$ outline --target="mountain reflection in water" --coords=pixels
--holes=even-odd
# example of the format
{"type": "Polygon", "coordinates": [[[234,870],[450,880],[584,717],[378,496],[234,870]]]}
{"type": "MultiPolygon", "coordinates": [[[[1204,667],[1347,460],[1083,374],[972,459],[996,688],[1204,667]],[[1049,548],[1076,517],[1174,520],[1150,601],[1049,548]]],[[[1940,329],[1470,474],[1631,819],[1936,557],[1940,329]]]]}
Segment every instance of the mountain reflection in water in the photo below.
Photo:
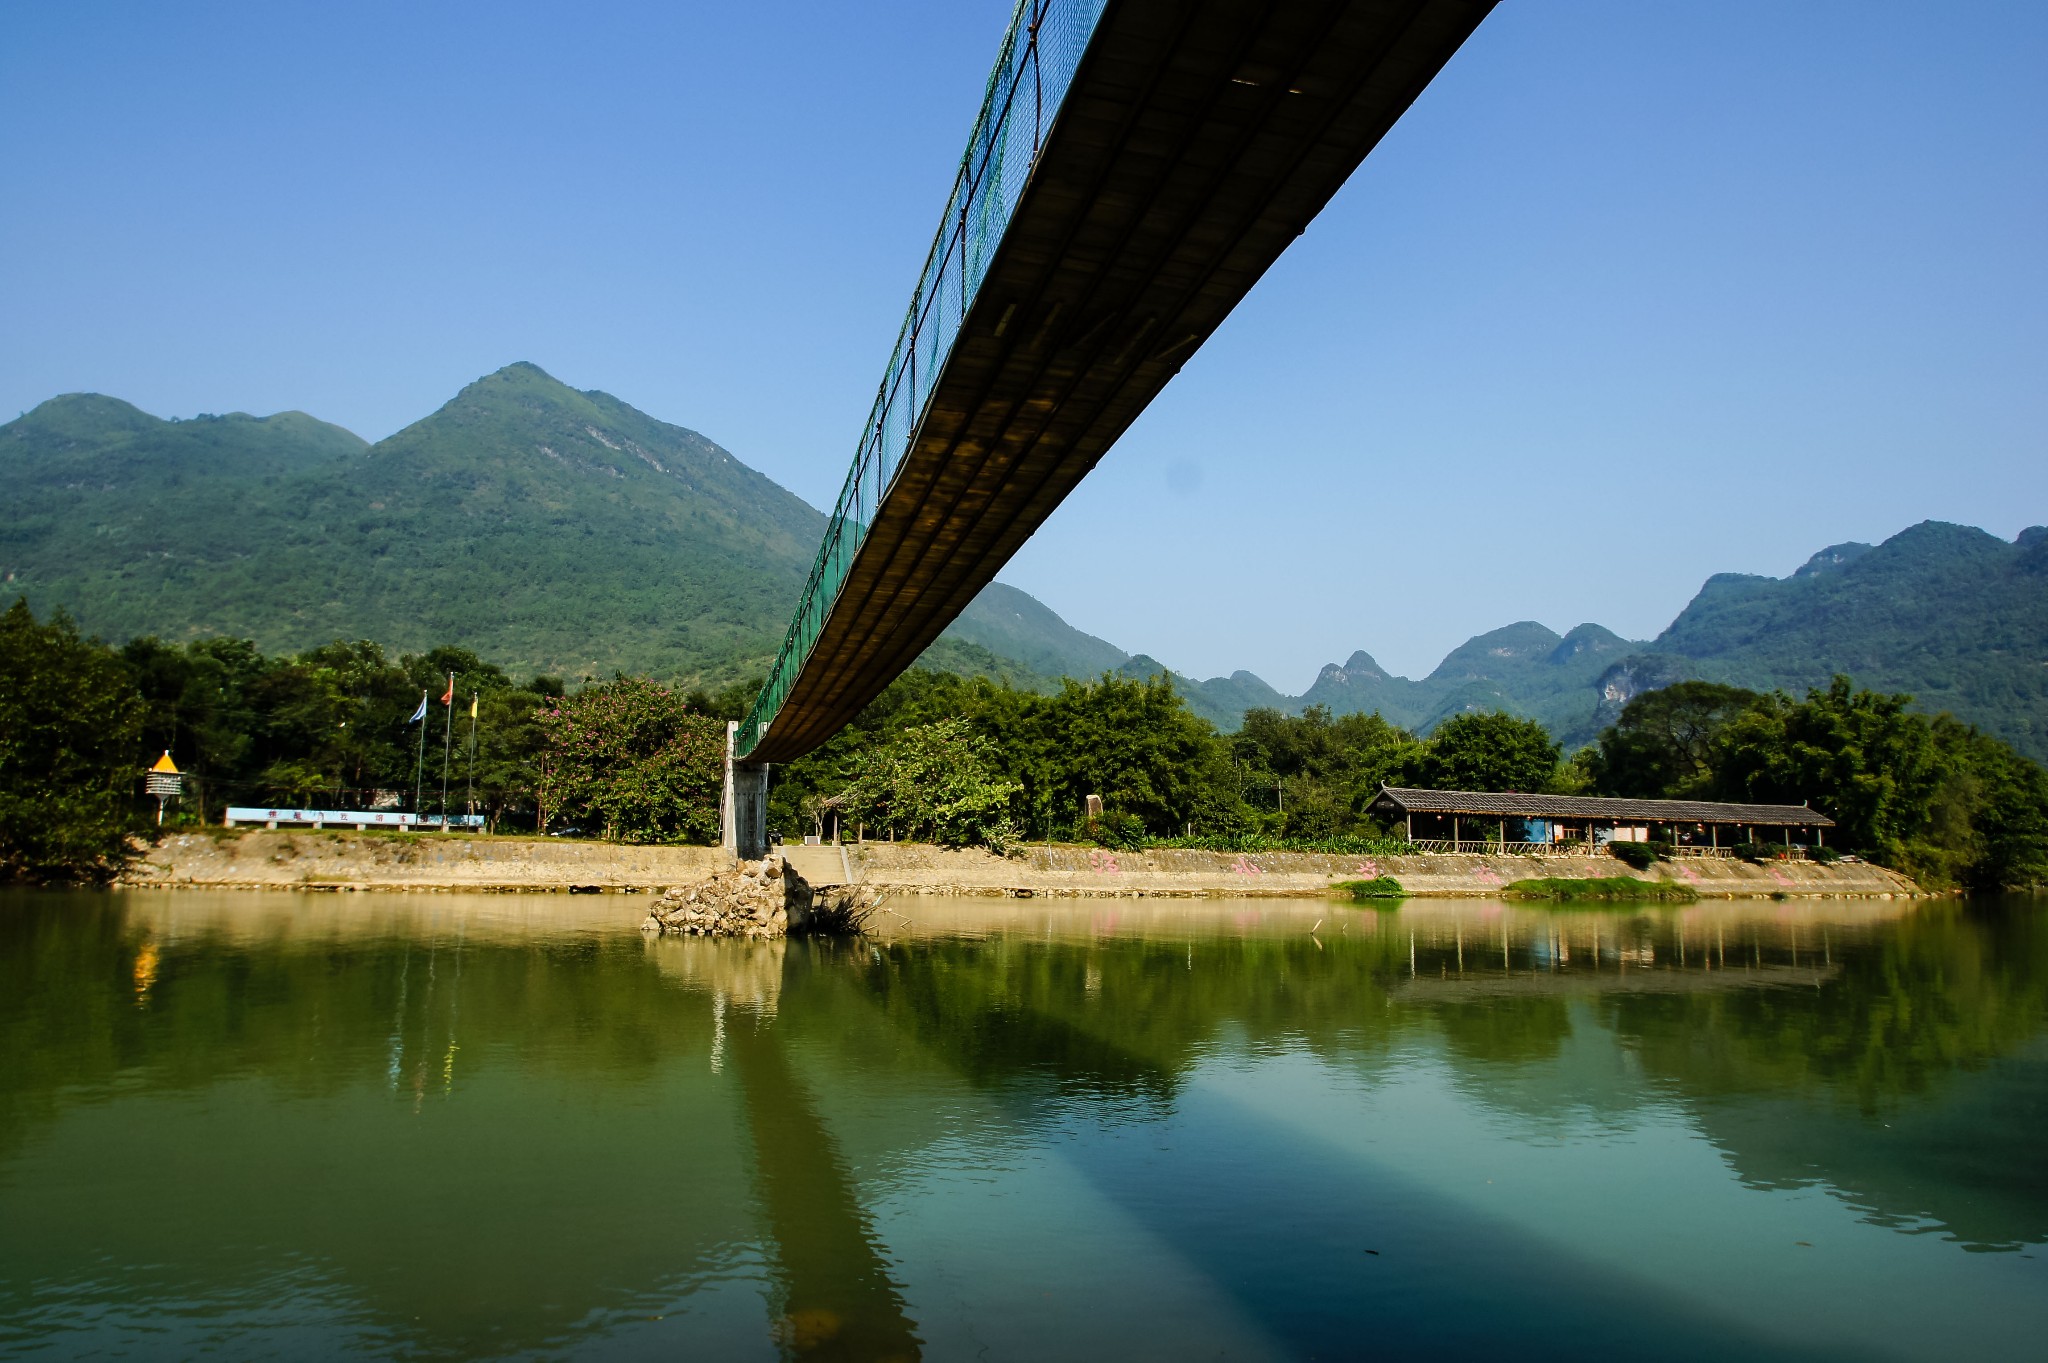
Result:
{"type": "Polygon", "coordinates": [[[2048,1323],[2048,1190],[2037,1148],[2048,1112],[2048,935],[2033,904],[1794,902],[1589,911],[1462,901],[1377,910],[1275,901],[895,901],[871,938],[831,943],[642,939],[642,901],[621,897],[220,895],[13,893],[0,913],[0,1349],[473,1356],[663,1352],[797,1358],[1473,1355],[1951,1354],[2026,1347],[2048,1323]]]}

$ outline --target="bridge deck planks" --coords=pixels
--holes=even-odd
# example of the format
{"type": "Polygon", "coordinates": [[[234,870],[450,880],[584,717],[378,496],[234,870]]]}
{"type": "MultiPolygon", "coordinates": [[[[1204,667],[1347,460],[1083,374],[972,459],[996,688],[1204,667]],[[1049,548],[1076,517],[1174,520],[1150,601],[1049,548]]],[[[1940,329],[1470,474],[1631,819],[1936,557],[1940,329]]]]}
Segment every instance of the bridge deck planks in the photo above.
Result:
{"type": "Polygon", "coordinates": [[[1087,473],[1316,214],[1492,8],[1490,0],[1110,0],[937,384],[924,420],[792,691],[749,756],[755,762],[785,762],[824,742],[902,672],[969,603],[1087,473]]]}

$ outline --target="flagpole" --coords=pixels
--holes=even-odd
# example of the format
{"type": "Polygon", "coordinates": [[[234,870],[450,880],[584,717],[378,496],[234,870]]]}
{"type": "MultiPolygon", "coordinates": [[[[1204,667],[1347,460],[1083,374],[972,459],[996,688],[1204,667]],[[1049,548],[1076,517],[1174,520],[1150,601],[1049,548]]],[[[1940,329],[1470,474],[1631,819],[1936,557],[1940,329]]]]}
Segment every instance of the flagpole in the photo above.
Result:
{"type": "Polygon", "coordinates": [[[467,778],[466,812],[471,815],[475,815],[474,784],[474,771],[477,749],[477,730],[480,693],[473,691],[471,712],[472,726],[467,778]]]}
{"type": "Polygon", "coordinates": [[[449,770],[452,747],[452,710],[454,695],[455,674],[452,670],[449,675],[448,688],[445,699],[444,732],[444,759],[441,810],[443,831],[447,829],[449,812],[448,807],[449,770]]]}
{"type": "Polygon", "coordinates": [[[428,691],[424,688],[419,713],[416,721],[419,725],[418,752],[416,759],[415,807],[415,816],[423,814],[423,774],[424,722],[428,691]]]}

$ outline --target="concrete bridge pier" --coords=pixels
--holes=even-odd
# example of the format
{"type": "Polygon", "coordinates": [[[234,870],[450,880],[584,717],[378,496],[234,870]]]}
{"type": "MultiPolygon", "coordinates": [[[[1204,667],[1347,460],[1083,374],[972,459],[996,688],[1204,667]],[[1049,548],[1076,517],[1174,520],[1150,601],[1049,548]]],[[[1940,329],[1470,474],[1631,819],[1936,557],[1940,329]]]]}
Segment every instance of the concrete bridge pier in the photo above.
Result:
{"type": "Polygon", "coordinates": [[[738,722],[728,721],[721,818],[723,847],[742,860],[759,859],[767,854],[766,802],[768,790],[769,764],[741,761],[736,756],[738,722]]]}

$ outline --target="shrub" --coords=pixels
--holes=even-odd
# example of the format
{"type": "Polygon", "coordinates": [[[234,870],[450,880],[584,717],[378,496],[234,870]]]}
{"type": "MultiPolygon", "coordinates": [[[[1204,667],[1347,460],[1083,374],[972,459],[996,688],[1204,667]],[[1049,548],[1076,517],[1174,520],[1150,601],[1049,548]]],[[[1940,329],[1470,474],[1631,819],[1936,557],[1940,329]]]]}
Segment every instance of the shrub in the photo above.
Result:
{"type": "Polygon", "coordinates": [[[1372,879],[1341,882],[1332,888],[1355,902],[1396,900],[1406,897],[1406,892],[1397,880],[1390,876],[1380,876],[1372,879]]]}
{"type": "Polygon", "coordinates": [[[1655,902],[1688,903],[1698,900],[1697,892],[1688,886],[1659,882],[1646,882],[1627,877],[1604,877],[1600,878],[1534,878],[1512,882],[1500,892],[1506,899],[1569,902],[1655,902]]]}
{"type": "Polygon", "coordinates": [[[1657,844],[1616,841],[1608,843],[1607,848],[1611,855],[1636,870],[1646,870],[1661,858],[1657,844]]]}
{"type": "Polygon", "coordinates": [[[1149,841],[1144,823],[1134,815],[1116,812],[1106,812],[1091,821],[1088,831],[1091,839],[1104,848],[1123,851],[1137,851],[1146,846],[1149,841]]]}
{"type": "Polygon", "coordinates": [[[1142,848],[1197,850],[1234,853],[1292,852],[1351,856],[1397,856],[1414,854],[1414,845],[1401,838],[1346,835],[1310,838],[1277,836],[1258,832],[1227,834],[1195,834],[1191,836],[1148,837],[1143,840],[1142,848]]]}

